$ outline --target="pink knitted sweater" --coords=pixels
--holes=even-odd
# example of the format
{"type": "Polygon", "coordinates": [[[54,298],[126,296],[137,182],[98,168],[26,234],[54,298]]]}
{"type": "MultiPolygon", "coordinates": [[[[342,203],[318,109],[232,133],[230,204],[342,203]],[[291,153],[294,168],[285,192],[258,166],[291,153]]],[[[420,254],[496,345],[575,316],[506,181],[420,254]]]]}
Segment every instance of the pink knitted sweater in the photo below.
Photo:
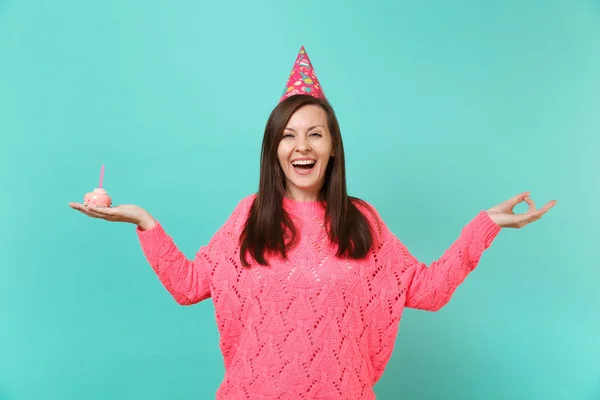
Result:
{"type": "Polygon", "coordinates": [[[374,209],[373,215],[361,207],[374,228],[376,245],[367,258],[359,261],[335,258],[335,248],[328,240],[323,225],[324,209],[318,202],[296,202],[286,198],[283,203],[301,234],[301,240],[288,254],[288,262],[278,258],[270,258],[271,268],[253,264],[248,270],[240,265],[238,239],[255,194],[241,200],[231,215],[206,246],[201,247],[193,260],[188,260],[158,223],[151,229],[137,232],[145,256],[164,286],[179,304],[191,305],[211,297],[214,304],[226,374],[216,393],[216,399],[353,399],[375,399],[373,386],[379,380],[392,353],[404,307],[435,311],[448,303],[454,291],[477,265],[484,250],[488,248],[500,229],[484,211],[479,212],[462,230],[461,234],[440,259],[428,266],[418,261],[390,231],[374,209]]]}

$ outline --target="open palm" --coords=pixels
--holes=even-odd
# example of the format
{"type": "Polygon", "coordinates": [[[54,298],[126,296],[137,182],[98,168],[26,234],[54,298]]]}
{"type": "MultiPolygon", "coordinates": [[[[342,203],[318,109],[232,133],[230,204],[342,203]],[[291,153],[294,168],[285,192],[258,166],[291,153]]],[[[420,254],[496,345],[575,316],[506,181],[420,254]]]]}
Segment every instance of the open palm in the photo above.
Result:
{"type": "Polygon", "coordinates": [[[145,214],[145,210],[135,205],[125,204],[112,207],[104,207],[100,206],[86,205],[79,203],[69,203],[70,207],[90,217],[102,219],[109,221],[130,223],[135,224],[139,224],[145,214]]]}

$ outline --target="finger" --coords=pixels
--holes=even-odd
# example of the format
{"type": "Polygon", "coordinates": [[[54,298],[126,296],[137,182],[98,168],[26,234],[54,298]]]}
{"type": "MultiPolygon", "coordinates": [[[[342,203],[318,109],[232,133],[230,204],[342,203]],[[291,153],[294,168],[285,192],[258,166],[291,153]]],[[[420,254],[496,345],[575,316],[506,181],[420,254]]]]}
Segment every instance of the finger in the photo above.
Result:
{"type": "Polygon", "coordinates": [[[80,203],[69,203],[69,206],[74,209],[82,212],[86,210],[87,210],[87,206],[84,205],[80,203]]]}
{"type": "Polygon", "coordinates": [[[556,205],[556,200],[551,200],[542,207],[539,211],[543,214],[550,210],[550,209],[556,205]]]}
{"type": "Polygon", "coordinates": [[[100,218],[111,221],[118,220],[122,217],[119,210],[114,208],[99,206],[88,206],[90,213],[100,218]]]}
{"type": "Polygon", "coordinates": [[[524,198],[525,202],[529,205],[529,211],[532,212],[536,211],[535,203],[530,197],[526,196],[524,198]]]}
{"type": "Polygon", "coordinates": [[[506,202],[511,208],[523,201],[525,197],[530,196],[528,195],[532,192],[523,192],[513,197],[506,201],[506,202]]]}
{"type": "Polygon", "coordinates": [[[555,200],[553,200],[545,204],[543,207],[536,211],[532,213],[530,213],[531,215],[528,222],[532,222],[538,220],[557,203],[556,202],[555,200]]]}
{"type": "Polygon", "coordinates": [[[114,215],[118,214],[118,208],[116,207],[110,207],[91,205],[87,205],[88,209],[92,210],[97,213],[109,216],[110,215],[114,215]]]}
{"type": "Polygon", "coordinates": [[[78,203],[74,203],[71,207],[87,215],[89,215],[90,211],[92,211],[91,208],[85,205],[78,203]]]}
{"type": "Polygon", "coordinates": [[[108,217],[104,215],[90,210],[87,214],[92,217],[100,219],[104,219],[107,220],[108,218],[108,217]]]}
{"type": "Polygon", "coordinates": [[[109,215],[106,215],[106,213],[99,212],[100,207],[90,206],[78,203],[73,203],[72,205],[70,204],[71,207],[90,217],[95,218],[107,219],[109,215]]]}
{"type": "Polygon", "coordinates": [[[96,213],[92,210],[84,207],[85,208],[78,209],[78,211],[89,217],[96,218],[101,218],[101,215],[96,213]]]}

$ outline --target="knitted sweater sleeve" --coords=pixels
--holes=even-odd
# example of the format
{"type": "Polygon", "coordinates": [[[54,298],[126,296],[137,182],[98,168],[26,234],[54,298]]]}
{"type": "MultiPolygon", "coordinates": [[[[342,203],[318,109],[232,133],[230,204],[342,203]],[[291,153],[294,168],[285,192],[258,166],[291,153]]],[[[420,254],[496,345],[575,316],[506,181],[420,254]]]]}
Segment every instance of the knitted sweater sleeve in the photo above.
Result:
{"type": "Polygon", "coordinates": [[[155,272],[161,282],[179,305],[192,305],[211,297],[210,285],[213,271],[216,265],[225,257],[231,257],[236,252],[238,244],[236,239],[244,221],[245,214],[250,203],[251,197],[247,197],[241,201],[227,220],[213,236],[207,244],[200,247],[192,260],[188,259],[179,249],[172,238],[166,232],[160,222],[150,229],[143,231],[138,227],[136,231],[141,247],[146,259],[155,272]]]}
{"type": "Polygon", "coordinates": [[[388,228],[375,209],[371,206],[371,215],[375,215],[371,222],[375,228],[376,248],[373,256],[378,269],[372,285],[378,284],[372,289],[385,299],[390,311],[388,319],[383,319],[372,343],[372,360],[374,371],[374,383],[379,380],[392,353],[400,319],[404,307],[430,311],[438,311],[449,302],[455,290],[476,267],[484,250],[488,248],[501,228],[494,223],[485,211],[479,212],[462,230],[460,235],[441,257],[428,266],[413,256],[406,247],[388,228]]]}
{"type": "Polygon", "coordinates": [[[477,266],[483,253],[491,244],[501,229],[489,216],[483,209],[467,224],[463,228],[459,236],[443,254],[440,258],[433,262],[428,266],[413,256],[402,242],[395,237],[391,238],[397,254],[400,258],[398,267],[401,268],[403,279],[407,284],[405,306],[410,308],[431,311],[438,311],[449,302],[456,289],[477,266]]]}

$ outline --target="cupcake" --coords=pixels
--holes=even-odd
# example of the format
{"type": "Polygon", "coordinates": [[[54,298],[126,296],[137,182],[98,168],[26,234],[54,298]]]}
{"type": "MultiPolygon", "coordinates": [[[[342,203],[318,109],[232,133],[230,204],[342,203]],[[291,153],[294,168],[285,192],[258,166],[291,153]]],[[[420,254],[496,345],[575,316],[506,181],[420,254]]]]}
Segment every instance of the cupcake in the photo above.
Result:
{"type": "Polygon", "coordinates": [[[84,197],[84,205],[93,205],[97,206],[110,207],[112,203],[111,199],[108,195],[105,189],[101,188],[95,188],[93,192],[87,193],[84,197]]]}

